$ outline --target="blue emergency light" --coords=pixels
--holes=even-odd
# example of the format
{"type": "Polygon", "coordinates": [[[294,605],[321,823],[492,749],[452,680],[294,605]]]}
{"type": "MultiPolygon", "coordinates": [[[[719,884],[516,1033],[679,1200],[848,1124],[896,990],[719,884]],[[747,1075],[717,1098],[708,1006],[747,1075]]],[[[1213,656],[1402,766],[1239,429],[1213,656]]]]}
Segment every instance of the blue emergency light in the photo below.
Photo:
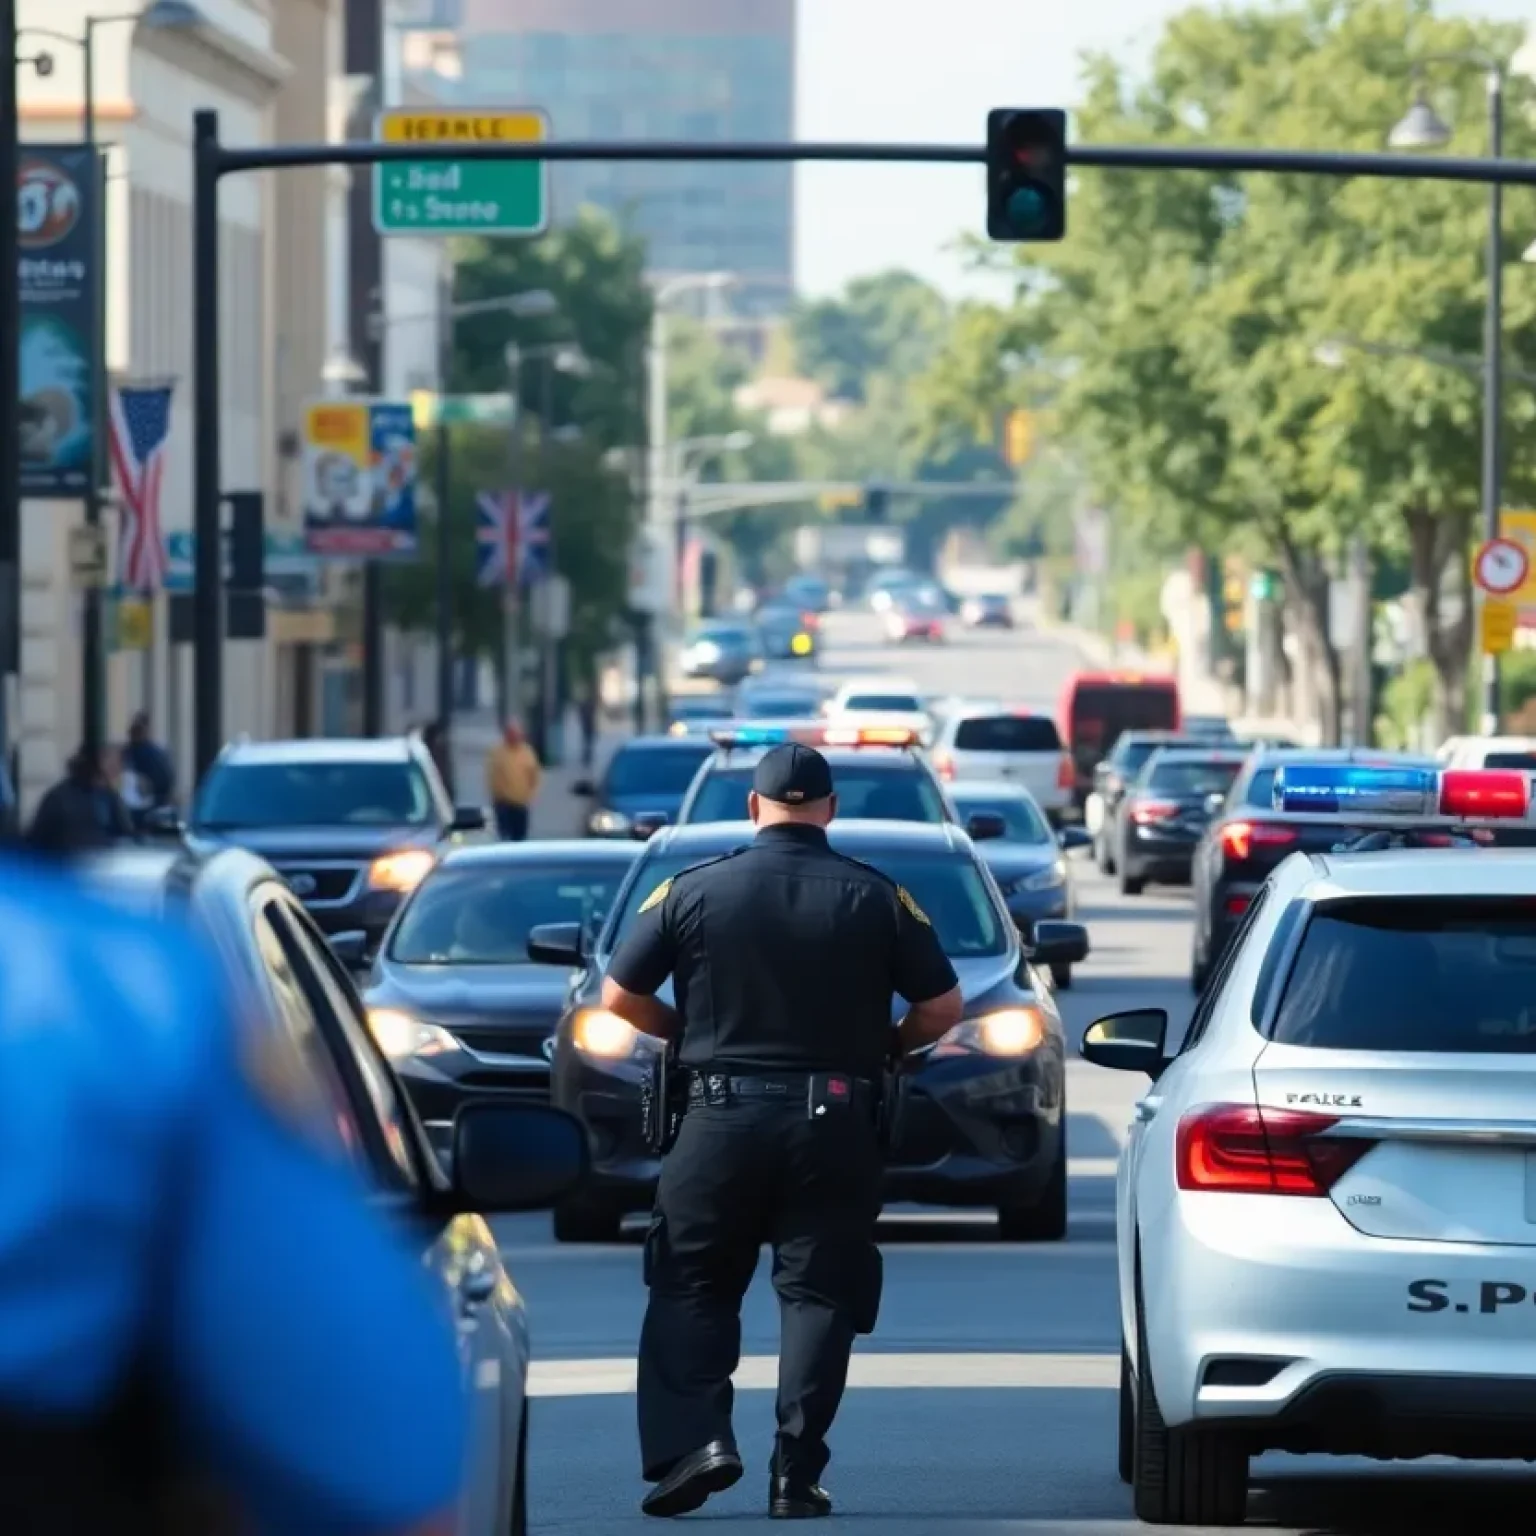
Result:
{"type": "Polygon", "coordinates": [[[1273,808],[1279,812],[1335,814],[1360,813],[1433,816],[1440,812],[1438,774],[1434,769],[1352,764],[1287,763],[1278,767],[1273,784],[1273,808]]]}
{"type": "Polygon", "coordinates": [[[710,737],[717,745],[736,747],[746,746],[777,745],[792,739],[790,726],[769,724],[759,725],[748,724],[739,726],[709,731],[710,737]]]}

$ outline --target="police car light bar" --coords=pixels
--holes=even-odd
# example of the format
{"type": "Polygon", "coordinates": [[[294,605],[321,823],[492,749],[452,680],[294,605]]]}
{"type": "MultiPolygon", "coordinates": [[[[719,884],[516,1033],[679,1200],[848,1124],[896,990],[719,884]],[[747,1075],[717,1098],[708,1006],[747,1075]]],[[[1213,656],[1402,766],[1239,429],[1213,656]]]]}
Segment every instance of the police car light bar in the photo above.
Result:
{"type": "Polygon", "coordinates": [[[1438,770],[1381,765],[1288,763],[1276,770],[1272,801],[1274,809],[1283,813],[1338,815],[1376,815],[1483,820],[1528,818],[1531,811],[1530,778],[1522,772],[1505,770],[1438,770]]]}
{"type": "Polygon", "coordinates": [[[819,746],[825,741],[825,729],[818,725],[799,725],[787,723],[748,723],[709,730],[709,739],[717,745],[724,748],[771,746],[793,741],[806,745],[819,746]]]}
{"type": "Polygon", "coordinates": [[[828,727],[822,734],[823,744],[830,746],[881,746],[914,747],[920,744],[919,734],[911,728],[893,727],[864,727],[858,728],[828,727]]]}

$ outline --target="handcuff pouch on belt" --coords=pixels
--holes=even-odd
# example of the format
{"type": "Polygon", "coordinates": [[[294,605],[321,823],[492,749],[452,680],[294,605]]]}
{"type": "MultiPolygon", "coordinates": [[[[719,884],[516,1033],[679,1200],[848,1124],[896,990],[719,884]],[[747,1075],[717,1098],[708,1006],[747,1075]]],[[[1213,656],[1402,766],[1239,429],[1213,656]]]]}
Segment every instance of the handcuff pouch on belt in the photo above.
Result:
{"type": "Polygon", "coordinates": [[[640,1085],[640,1103],[643,1140],[648,1150],[657,1155],[664,1155],[676,1141],[688,1098],[688,1075],[679,1068],[677,1042],[668,1042],[661,1048],[652,1050],[647,1068],[640,1085]]]}
{"type": "Polygon", "coordinates": [[[894,1051],[887,1061],[881,1082],[881,1095],[877,1124],[880,1150],[887,1155],[897,1145],[906,1108],[912,1074],[904,1069],[902,1057],[894,1051]]]}

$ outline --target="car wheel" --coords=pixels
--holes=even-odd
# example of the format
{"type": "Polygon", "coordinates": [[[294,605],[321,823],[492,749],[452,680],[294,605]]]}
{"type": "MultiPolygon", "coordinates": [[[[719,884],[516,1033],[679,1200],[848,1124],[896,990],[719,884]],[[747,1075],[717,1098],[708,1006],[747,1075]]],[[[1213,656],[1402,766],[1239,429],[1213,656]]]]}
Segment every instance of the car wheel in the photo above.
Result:
{"type": "Polygon", "coordinates": [[[1118,1408],[1118,1474],[1122,1482],[1129,1485],[1133,1482],[1134,1470],[1135,1396],[1128,1351],[1122,1338],[1118,1408]]]}
{"type": "Polygon", "coordinates": [[[553,1215],[554,1236],[559,1243],[613,1243],[619,1239],[622,1217],[621,1213],[611,1207],[584,1200],[570,1200],[556,1206],[553,1215]]]}
{"type": "Polygon", "coordinates": [[[1145,877],[1131,875],[1122,862],[1118,885],[1120,894],[1130,896],[1138,896],[1143,893],[1146,883],[1145,877]]]}
{"type": "Polygon", "coordinates": [[[1050,967],[1050,973],[1053,987],[1057,990],[1065,990],[1070,989],[1072,982],[1072,966],[1067,963],[1053,963],[1050,967]]]}
{"type": "Polygon", "coordinates": [[[515,1483],[509,1536],[527,1536],[528,1527],[527,1504],[527,1459],[528,1423],[531,1406],[525,1389],[515,1466],[515,1483]]]}
{"type": "Polygon", "coordinates": [[[1138,1276],[1136,1299],[1139,1370],[1135,1379],[1135,1409],[1132,1484],[1135,1516],[1143,1522],[1162,1525],[1230,1527],[1245,1524],[1250,1461],[1245,1443],[1230,1431],[1195,1424],[1169,1428],[1163,1421],[1157,1402],[1148,1352],[1142,1293],[1138,1276]]]}
{"type": "Polygon", "coordinates": [[[1191,988],[1196,995],[1203,994],[1208,981],[1210,970],[1209,962],[1206,956],[1205,948],[1200,939],[1197,926],[1192,939],[1190,978],[1191,988]]]}
{"type": "MultiPolygon", "coordinates": [[[[998,1212],[999,1237],[1006,1242],[1035,1242],[1060,1241],[1065,1237],[1067,1228],[1067,1156],[1064,1129],[1057,1154],[1044,1189],[1034,1203],[1026,1206],[1002,1206],[998,1212]]],[[[1065,1125],[1065,1109],[1061,1121],[1065,1125]]]]}

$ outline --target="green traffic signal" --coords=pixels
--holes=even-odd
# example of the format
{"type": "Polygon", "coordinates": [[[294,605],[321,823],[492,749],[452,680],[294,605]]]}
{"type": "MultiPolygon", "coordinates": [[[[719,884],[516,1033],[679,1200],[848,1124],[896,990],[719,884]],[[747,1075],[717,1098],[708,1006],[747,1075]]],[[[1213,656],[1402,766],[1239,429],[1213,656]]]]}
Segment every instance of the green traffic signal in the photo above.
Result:
{"type": "Polygon", "coordinates": [[[1065,232],[1066,114],[1056,109],[999,109],[989,112],[987,150],[988,207],[987,228],[990,238],[1007,241],[1049,242],[1063,239],[1065,232]]]}
{"type": "Polygon", "coordinates": [[[1044,192],[1037,186],[1021,186],[1012,192],[1007,201],[1006,210],[1009,224],[1019,239],[1037,239],[1048,238],[1051,210],[1050,202],[1044,192]]]}

